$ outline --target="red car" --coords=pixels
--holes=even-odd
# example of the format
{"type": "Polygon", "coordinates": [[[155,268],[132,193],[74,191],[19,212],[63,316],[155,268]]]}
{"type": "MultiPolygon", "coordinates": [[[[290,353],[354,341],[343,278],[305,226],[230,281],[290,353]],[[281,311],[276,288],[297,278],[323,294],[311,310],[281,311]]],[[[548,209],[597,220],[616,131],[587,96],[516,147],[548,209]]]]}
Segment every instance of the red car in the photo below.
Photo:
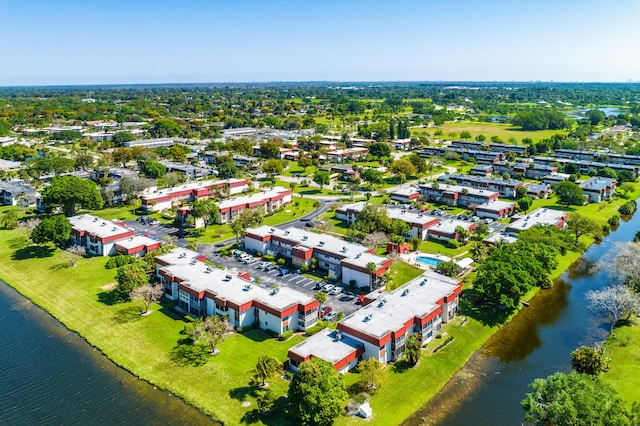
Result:
{"type": "Polygon", "coordinates": [[[328,306],[326,306],[320,311],[319,315],[321,318],[325,316],[331,312],[333,311],[332,307],[328,306]]]}

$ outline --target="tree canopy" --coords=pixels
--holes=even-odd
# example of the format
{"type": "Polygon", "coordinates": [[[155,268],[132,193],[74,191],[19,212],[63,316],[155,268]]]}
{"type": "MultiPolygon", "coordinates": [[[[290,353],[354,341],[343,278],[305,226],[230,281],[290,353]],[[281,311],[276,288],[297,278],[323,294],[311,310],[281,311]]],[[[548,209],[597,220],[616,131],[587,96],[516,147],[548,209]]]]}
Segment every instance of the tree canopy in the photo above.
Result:
{"type": "Polygon", "coordinates": [[[62,215],[55,215],[43,219],[40,223],[36,225],[31,234],[32,241],[37,244],[43,244],[51,242],[57,245],[60,245],[69,239],[72,227],[68,219],[62,215]]]}
{"type": "Polygon", "coordinates": [[[61,176],[52,178],[50,186],[43,189],[42,194],[42,201],[49,211],[59,207],[66,216],[73,216],[79,208],[92,209],[100,209],[104,206],[104,201],[94,181],[82,179],[74,176],[61,176]]]}
{"type": "Polygon", "coordinates": [[[558,372],[544,379],[536,379],[530,386],[532,390],[521,403],[525,413],[525,420],[538,425],[556,425],[560,426],[581,425],[609,425],[613,426],[636,425],[639,420],[640,408],[636,403],[631,411],[627,408],[614,389],[599,379],[586,375],[575,373],[567,374],[558,372]]]}
{"type": "Polygon", "coordinates": [[[584,192],[578,185],[573,182],[565,181],[554,185],[553,188],[554,191],[557,195],[560,203],[567,205],[565,206],[574,205],[583,205],[585,201],[585,197],[584,192]]]}
{"type": "Polygon", "coordinates": [[[303,426],[310,425],[327,426],[333,424],[334,419],[339,415],[347,401],[348,397],[342,377],[337,373],[332,365],[317,358],[312,359],[301,364],[292,379],[288,391],[289,413],[296,423],[303,426]]]}

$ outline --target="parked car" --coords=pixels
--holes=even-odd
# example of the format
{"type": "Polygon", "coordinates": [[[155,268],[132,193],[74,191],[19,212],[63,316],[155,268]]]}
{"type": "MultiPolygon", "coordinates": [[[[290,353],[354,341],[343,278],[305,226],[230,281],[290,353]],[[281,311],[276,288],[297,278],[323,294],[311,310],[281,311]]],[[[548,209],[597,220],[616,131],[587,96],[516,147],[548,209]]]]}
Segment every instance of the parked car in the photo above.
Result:
{"type": "Polygon", "coordinates": [[[341,293],[342,292],[342,288],[338,286],[336,286],[328,293],[332,295],[337,295],[341,293]]]}
{"type": "Polygon", "coordinates": [[[280,270],[279,275],[284,276],[282,277],[289,275],[290,273],[291,272],[287,269],[283,268],[281,269],[280,270]]]}
{"type": "Polygon", "coordinates": [[[333,290],[333,289],[335,286],[331,284],[326,284],[322,286],[322,290],[328,293],[333,290]]]}
{"type": "Polygon", "coordinates": [[[484,223],[488,225],[489,224],[493,223],[493,219],[489,218],[485,218],[484,221],[484,223]]]}
{"type": "Polygon", "coordinates": [[[320,312],[320,317],[322,318],[334,310],[333,309],[331,306],[324,306],[320,312]]]}
{"type": "Polygon", "coordinates": [[[334,322],[337,318],[338,314],[335,312],[330,312],[330,313],[324,316],[323,319],[324,320],[331,322],[334,322]]]}

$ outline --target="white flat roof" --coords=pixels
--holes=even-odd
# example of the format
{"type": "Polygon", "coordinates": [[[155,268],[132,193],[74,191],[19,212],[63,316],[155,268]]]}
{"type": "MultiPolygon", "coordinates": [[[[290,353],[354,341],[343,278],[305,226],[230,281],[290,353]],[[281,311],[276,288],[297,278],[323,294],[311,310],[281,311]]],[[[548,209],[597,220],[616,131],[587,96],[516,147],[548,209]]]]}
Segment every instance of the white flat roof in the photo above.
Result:
{"type": "Polygon", "coordinates": [[[500,200],[493,200],[479,205],[475,208],[478,209],[494,211],[497,211],[514,207],[516,205],[513,203],[500,200]]]}
{"type": "Polygon", "coordinates": [[[377,266],[386,261],[388,259],[371,253],[364,252],[359,254],[354,257],[345,259],[341,262],[347,265],[352,265],[357,267],[366,268],[367,264],[373,263],[377,266]]]}
{"type": "Polygon", "coordinates": [[[196,190],[221,185],[225,183],[230,183],[228,184],[243,182],[247,182],[247,179],[237,179],[233,179],[221,180],[211,180],[194,182],[174,187],[166,188],[157,190],[150,194],[145,194],[140,197],[143,199],[153,199],[159,197],[168,195],[179,192],[196,190]]]}
{"type": "MultiPolygon", "coordinates": [[[[461,193],[466,190],[467,194],[471,195],[488,197],[495,196],[499,196],[499,192],[489,190],[485,189],[479,189],[467,186],[446,184],[438,182],[438,190],[443,191],[447,191],[461,193]]],[[[433,189],[433,183],[428,183],[422,186],[433,189]]]]}
{"type": "Polygon", "coordinates": [[[545,208],[538,208],[520,219],[511,223],[507,227],[508,231],[518,232],[532,227],[539,224],[546,225],[557,225],[567,214],[567,212],[545,208]]]}
{"type": "Polygon", "coordinates": [[[299,228],[293,227],[285,229],[281,229],[265,225],[257,228],[246,229],[247,233],[263,237],[269,235],[278,237],[292,242],[296,244],[310,248],[319,249],[336,255],[337,257],[346,258],[354,257],[359,254],[369,251],[370,249],[359,244],[351,243],[336,237],[330,235],[313,233],[299,228]]]}
{"type": "MultiPolygon", "coordinates": [[[[401,207],[385,207],[388,215],[391,219],[399,219],[405,222],[410,223],[424,225],[437,220],[437,218],[420,211],[401,207]]],[[[363,201],[340,207],[338,210],[350,210],[358,212],[361,212],[368,203],[363,201]]]]}
{"type": "Polygon", "coordinates": [[[233,272],[212,267],[203,262],[190,260],[188,262],[163,267],[159,269],[184,280],[181,284],[199,292],[204,291],[210,291],[219,297],[239,305],[253,301],[257,301],[279,311],[298,304],[306,305],[314,301],[313,297],[287,287],[279,287],[278,291],[267,289],[239,277],[233,272]]]}
{"type": "Polygon", "coordinates": [[[475,223],[473,222],[464,221],[456,219],[450,219],[439,222],[440,223],[428,229],[431,230],[437,231],[442,233],[446,233],[453,234],[458,226],[459,226],[466,230],[470,230],[471,225],[475,223]]]}
{"type": "Polygon", "coordinates": [[[400,329],[410,320],[416,317],[424,317],[438,308],[437,302],[444,297],[450,295],[458,286],[459,281],[436,273],[432,271],[428,271],[413,280],[390,293],[384,293],[375,301],[345,318],[340,323],[352,329],[361,331],[368,335],[380,338],[393,331],[400,329]]]}
{"type": "Polygon", "coordinates": [[[408,186],[410,187],[403,187],[398,189],[391,193],[391,195],[408,196],[419,193],[419,189],[413,186],[408,186]]]}
{"type": "Polygon", "coordinates": [[[277,196],[281,194],[287,192],[291,192],[291,190],[283,187],[275,187],[265,191],[244,196],[234,197],[222,200],[217,203],[220,210],[226,209],[253,203],[259,203],[277,196]]]}
{"type": "Polygon", "coordinates": [[[104,219],[88,214],[83,214],[68,218],[73,228],[79,231],[85,231],[100,238],[106,238],[133,231],[112,221],[104,219]]]}
{"type": "Polygon", "coordinates": [[[363,344],[338,331],[326,328],[290,349],[291,352],[301,357],[306,358],[310,356],[321,359],[332,364],[336,363],[350,355],[364,345],[363,344]]]}
{"type": "Polygon", "coordinates": [[[142,246],[146,246],[150,245],[157,244],[159,241],[149,237],[143,236],[133,236],[128,239],[117,241],[116,244],[126,249],[131,249],[142,246]]]}
{"type": "Polygon", "coordinates": [[[497,243],[501,241],[503,241],[509,244],[515,243],[517,241],[517,237],[515,237],[503,232],[502,233],[498,232],[491,235],[483,240],[484,242],[491,243],[497,243]]]}
{"type": "Polygon", "coordinates": [[[164,254],[156,256],[156,258],[162,261],[171,265],[180,264],[188,264],[194,259],[196,259],[202,256],[201,254],[195,251],[180,247],[178,247],[164,254]]]}

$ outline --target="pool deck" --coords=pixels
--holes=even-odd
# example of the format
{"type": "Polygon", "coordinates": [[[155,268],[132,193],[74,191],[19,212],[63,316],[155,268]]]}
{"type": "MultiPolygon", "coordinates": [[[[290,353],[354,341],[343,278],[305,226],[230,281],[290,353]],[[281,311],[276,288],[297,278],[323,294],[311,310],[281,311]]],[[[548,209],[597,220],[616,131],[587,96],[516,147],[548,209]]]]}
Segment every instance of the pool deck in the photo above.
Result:
{"type": "Polygon", "coordinates": [[[445,262],[451,260],[450,257],[438,254],[434,254],[419,252],[411,252],[403,255],[403,260],[408,263],[421,269],[428,270],[434,269],[432,267],[417,260],[418,257],[427,257],[445,262]]]}

